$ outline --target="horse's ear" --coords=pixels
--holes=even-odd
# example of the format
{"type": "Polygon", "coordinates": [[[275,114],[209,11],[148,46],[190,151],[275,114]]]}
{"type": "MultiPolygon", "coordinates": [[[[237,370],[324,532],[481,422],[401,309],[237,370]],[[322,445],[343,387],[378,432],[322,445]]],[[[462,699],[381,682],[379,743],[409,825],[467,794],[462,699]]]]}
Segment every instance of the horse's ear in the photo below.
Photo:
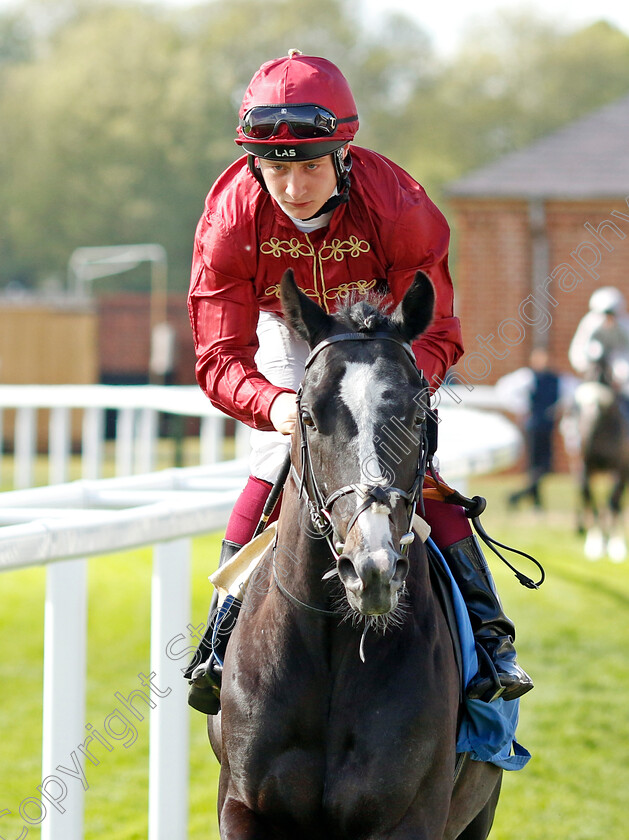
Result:
{"type": "Polygon", "coordinates": [[[288,269],[282,277],[280,284],[280,298],[285,319],[287,324],[297,335],[306,340],[311,348],[317,344],[331,333],[335,322],[321,307],[300,291],[295,282],[293,269],[288,269]]]}
{"type": "Polygon", "coordinates": [[[434,309],[435,295],[432,283],[424,272],[418,271],[411,285],[390,319],[392,323],[400,333],[405,341],[410,342],[424,332],[432,320],[434,309]]]}

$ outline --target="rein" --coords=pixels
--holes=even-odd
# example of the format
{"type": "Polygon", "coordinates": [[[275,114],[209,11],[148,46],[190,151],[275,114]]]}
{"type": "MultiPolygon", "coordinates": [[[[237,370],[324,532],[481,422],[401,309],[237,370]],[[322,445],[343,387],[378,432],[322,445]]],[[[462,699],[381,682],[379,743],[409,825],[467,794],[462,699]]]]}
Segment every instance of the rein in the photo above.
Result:
{"type": "Polygon", "coordinates": [[[466,516],[470,519],[477,533],[482,540],[490,549],[514,574],[520,584],[526,588],[537,589],[542,585],[545,579],[545,571],[541,563],[534,557],[526,552],[507,545],[496,540],[487,533],[480,521],[480,516],[486,508],[486,501],[483,497],[476,495],[471,498],[466,497],[461,493],[450,487],[437,476],[431,460],[429,464],[429,474],[426,478],[423,493],[424,498],[435,499],[446,503],[455,504],[463,508],[466,516]],[[540,572],[540,577],[538,581],[534,581],[509,562],[498,550],[496,546],[523,557],[530,561],[537,566],[540,572]]]}
{"type": "Polygon", "coordinates": [[[338,617],[338,613],[334,611],[315,607],[299,599],[290,592],[281,582],[278,574],[275,560],[276,556],[276,542],[273,548],[273,562],[272,564],[274,580],[279,590],[285,598],[295,606],[303,609],[311,613],[319,616],[334,617],[338,617]]]}

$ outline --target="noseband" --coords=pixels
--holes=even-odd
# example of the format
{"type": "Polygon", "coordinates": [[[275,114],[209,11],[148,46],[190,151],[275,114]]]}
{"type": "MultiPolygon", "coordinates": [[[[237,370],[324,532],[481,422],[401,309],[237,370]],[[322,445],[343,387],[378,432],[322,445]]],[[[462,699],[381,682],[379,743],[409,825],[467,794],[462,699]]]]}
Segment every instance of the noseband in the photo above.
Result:
{"type": "MultiPolygon", "coordinates": [[[[413,541],[412,521],[425,476],[427,458],[426,417],[424,412],[420,433],[420,451],[415,478],[409,490],[378,484],[352,484],[341,487],[327,496],[322,493],[314,472],[305,424],[301,410],[302,384],[297,395],[297,418],[301,439],[300,451],[301,473],[291,463],[291,474],[298,488],[300,497],[305,496],[311,520],[318,533],[326,539],[334,558],[338,560],[344,548],[344,542],[337,533],[332,521],[332,508],[339,499],[356,493],[362,500],[347,525],[346,538],[359,516],[375,503],[387,506],[390,519],[393,512],[392,495],[396,495],[406,502],[407,528],[399,542],[403,553],[413,541]]],[[[333,344],[344,341],[384,340],[393,342],[404,349],[415,370],[417,370],[415,358],[410,345],[385,332],[367,333],[345,333],[332,336],[318,344],[311,352],[305,363],[305,373],[318,355],[333,344]]],[[[422,377],[422,387],[428,387],[428,382],[422,377]]]]}

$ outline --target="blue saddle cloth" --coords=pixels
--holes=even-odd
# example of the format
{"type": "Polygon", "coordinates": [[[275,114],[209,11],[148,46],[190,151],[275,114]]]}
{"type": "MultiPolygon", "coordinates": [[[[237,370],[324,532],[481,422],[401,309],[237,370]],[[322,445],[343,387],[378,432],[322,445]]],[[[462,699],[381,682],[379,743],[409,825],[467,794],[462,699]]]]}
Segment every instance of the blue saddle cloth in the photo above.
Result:
{"type": "MultiPolygon", "coordinates": [[[[499,698],[489,703],[476,699],[467,698],[465,690],[463,692],[465,711],[458,736],[457,749],[459,753],[468,752],[473,760],[491,763],[510,771],[522,769],[531,758],[530,753],[516,741],[515,735],[519,716],[519,699],[505,701],[499,698]]],[[[465,602],[444,558],[432,539],[428,539],[428,543],[435,556],[439,558],[451,583],[453,605],[457,621],[462,656],[463,684],[465,688],[478,671],[478,663],[474,638],[465,602]]]]}

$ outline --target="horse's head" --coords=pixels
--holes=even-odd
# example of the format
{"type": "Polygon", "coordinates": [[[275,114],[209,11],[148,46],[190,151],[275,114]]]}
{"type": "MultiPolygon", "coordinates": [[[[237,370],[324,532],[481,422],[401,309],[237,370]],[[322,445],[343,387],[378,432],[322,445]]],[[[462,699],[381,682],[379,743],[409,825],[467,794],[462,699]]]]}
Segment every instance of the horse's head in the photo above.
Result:
{"type": "Polygon", "coordinates": [[[423,431],[428,394],[425,381],[420,376],[408,344],[428,326],[433,314],[434,294],[430,280],[420,271],[396,311],[388,317],[375,305],[362,301],[331,317],[297,288],[290,270],[281,280],[281,298],[287,324],[312,347],[299,397],[298,418],[299,434],[294,437],[292,458],[303,484],[316,527],[327,533],[351,609],[367,616],[387,615],[395,610],[409,567],[404,547],[412,537],[408,534],[415,501],[421,489],[420,463],[423,451],[423,431]]]}
{"type": "Polygon", "coordinates": [[[587,366],[584,375],[585,382],[596,382],[606,386],[612,387],[614,383],[614,364],[613,355],[608,352],[600,340],[591,339],[587,348],[587,366]]]}

